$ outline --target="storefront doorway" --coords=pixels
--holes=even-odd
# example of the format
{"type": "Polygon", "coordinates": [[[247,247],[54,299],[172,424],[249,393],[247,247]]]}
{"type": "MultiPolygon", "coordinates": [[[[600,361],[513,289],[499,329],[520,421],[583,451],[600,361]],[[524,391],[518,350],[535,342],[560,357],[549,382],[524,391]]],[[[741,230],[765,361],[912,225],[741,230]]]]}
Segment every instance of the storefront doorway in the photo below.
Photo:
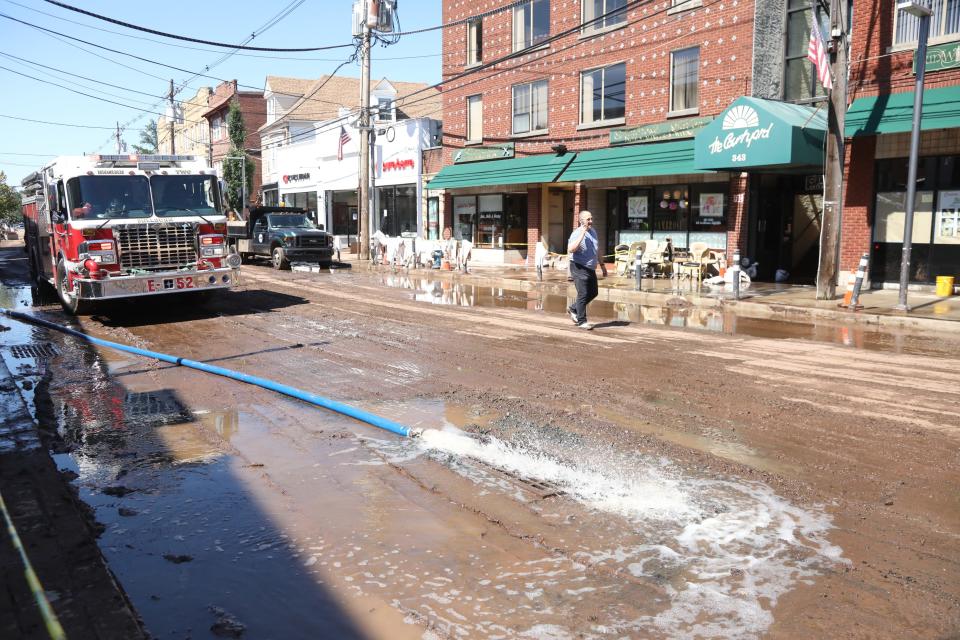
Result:
{"type": "Polygon", "coordinates": [[[748,250],[748,257],[758,263],[757,280],[774,281],[778,270],[787,271],[787,282],[799,284],[811,284],[815,282],[819,259],[819,246],[822,215],[822,181],[820,176],[765,174],[751,174],[748,250]]]}
{"type": "Polygon", "coordinates": [[[357,190],[331,191],[331,231],[334,235],[343,236],[358,235],[358,215],[357,190]]]}

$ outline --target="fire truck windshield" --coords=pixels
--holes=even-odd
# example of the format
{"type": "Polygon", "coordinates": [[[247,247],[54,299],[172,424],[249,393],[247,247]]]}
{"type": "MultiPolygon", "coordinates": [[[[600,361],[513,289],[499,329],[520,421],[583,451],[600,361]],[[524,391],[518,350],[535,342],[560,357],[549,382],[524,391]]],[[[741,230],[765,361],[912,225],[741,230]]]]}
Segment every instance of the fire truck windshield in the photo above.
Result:
{"type": "Polygon", "coordinates": [[[219,193],[215,176],[193,175],[155,175],[149,178],[153,193],[155,210],[158,217],[167,217],[201,215],[220,215],[219,193]]]}
{"type": "Polygon", "coordinates": [[[72,219],[146,218],[151,216],[153,212],[150,200],[149,184],[145,176],[124,176],[120,175],[98,176],[78,176],[67,181],[67,187],[72,219]]]}

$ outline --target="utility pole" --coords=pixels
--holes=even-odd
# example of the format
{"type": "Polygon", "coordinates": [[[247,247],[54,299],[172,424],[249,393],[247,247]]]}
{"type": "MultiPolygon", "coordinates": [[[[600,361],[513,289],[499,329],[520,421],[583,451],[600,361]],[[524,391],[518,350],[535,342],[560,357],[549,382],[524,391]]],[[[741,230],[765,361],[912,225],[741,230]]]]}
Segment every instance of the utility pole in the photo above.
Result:
{"type": "Polygon", "coordinates": [[[176,155],[174,134],[174,130],[176,118],[176,108],[174,100],[175,95],[174,92],[174,82],[172,78],[170,81],[169,95],[170,111],[169,130],[171,155],[176,155]]]}
{"type": "Polygon", "coordinates": [[[116,134],[115,132],[117,154],[119,155],[123,153],[123,146],[121,136],[121,132],[119,122],[117,122],[116,125],[116,134]]]}
{"type": "Polygon", "coordinates": [[[364,10],[362,24],[361,68],[360,127],[360,135],[359,218],[358,223],[359,245],[359,258],[364,261],[370,258],[370,235],[368,229],[370,218],[370,191],[369,187],[370,173],[370,90],[371,80],[370,76],[371,30],[366,17],[368,11],[364,10]]]}
{"type": "MultiPolygon", "coordinates": [[[[844,152],[844,132],[847,95],[847,70],[848,56],[846,18],[841,9],[844,3],[839,0],[830,0],[830,46],[832,50],[830,69],[834,87],[828,93],[828,123],[822,224],[821,229],[819,263],[816,284],[816,297],[820,300],[831,300],[835,297],[838,268],[842,215],[844,152]]],[[[817,19],[815,11],[813,19],[817,19]]]]}

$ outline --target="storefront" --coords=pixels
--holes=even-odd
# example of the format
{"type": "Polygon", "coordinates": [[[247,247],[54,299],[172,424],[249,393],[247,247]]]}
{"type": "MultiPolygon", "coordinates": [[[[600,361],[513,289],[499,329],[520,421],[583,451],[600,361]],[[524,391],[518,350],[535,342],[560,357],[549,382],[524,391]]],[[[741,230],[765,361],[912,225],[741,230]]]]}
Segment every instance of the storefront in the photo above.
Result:
{"type": "Polygon", "coordinates": [[[451,226],[455,239],[472,241],[474,261],[496,264],[525,262],[534,253],[528,246],[528,237],[540,238],[542,221],[546,225],[547,215],[541,215],[542,203],[547,199],[543,192],[552,189],[567,189],[570,185],[558,185],[556,181],[577,155],[572,153],[538,155],[515,158],[513,142],[491,147],[469,147],[455,152],[453,164],[442,168],[434,179],[427,183],[431,191],[443,189],[450,206],[444,207],[445,217],[441,222],[443,227],[451,226]]]}
{"type": "MultiPolygon", "coordinates": [[[[788,281],[795,283],[811,283],[815,281],[818,265],[822,208],[824,147],[826,134],[826,116],[822,108],[741,96],[696,135],[694,166],[699,170],[712,169],[738,175],[747,174],[746,190],[731,189],[729,199],[745,199],[748,204],[746,217],[738,227],[730,226],[726,231],[734,237],[743,256],[756,263],[759,280],[773,280],[778,272],[786,272],[788,281]]],[[[696,198],[702,205],[716,195],[702,190],[696,198]]]]}
{"type": "MultiPolygon", "coordinates": [[[[855,99],[847,113],[846,133],[851,139],[849,178],[845,208],[855,215],[857,199],[868,202],[868,210],[862,221],[845,222],[843,244],[849,246],[849,254],[870,253],[870,280],[876,285],[899,283],[905,219],[908,161],[913,113],[914,93],[908,93],[855,99]],[[870,244],[856,244],[862,226],[868,228],[870,244]]],[[[960,101],[960,87],[928,88],[924,93],[912,237],[912,246],[909,277],[912,284],[933,284],[939,275],[960,276],[960,113],[956,110],[960,101]]]]}
{"type": "MultiPolygon", "coordinates": [[[[607,256],[612,256],[615,246],[648,239],[670,240],[674,249],[684,249],[696,242],[704,242],[712,249],[722,252],[727,248],[726,228],[730,199],[728,174],[694,168],[694,142],[692,137],[672,141],[618,146],[580,153],[560,178],[565,181],[580,182],[586,191],[586,207],[593,212],[597,230],[607,256]]],[[[674,135],[693,135],[676,129],[674,135]]]]}

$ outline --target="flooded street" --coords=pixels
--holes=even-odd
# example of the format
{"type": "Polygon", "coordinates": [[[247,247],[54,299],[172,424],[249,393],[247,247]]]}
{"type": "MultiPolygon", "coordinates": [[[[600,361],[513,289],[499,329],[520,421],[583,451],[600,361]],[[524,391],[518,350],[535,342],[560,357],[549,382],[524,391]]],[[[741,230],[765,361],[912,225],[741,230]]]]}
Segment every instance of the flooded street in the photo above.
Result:
{"type": "Polygon", "coordinates": [[[586,333],[571,326],[563,296],[504,290],[359,268],[328,273],[277,272],[266,266],[244,266],[242,287],[199,307],[139,301],[74,320],[30,292],[22,262],[10,248],[4,251],[3,307],[30,312],[99,338],[262,377],[357,407],[416,429],[421,435],[407,439],[266,389],[89,343],[1,317],[0,352],[60,469],[102,526],[98,546],[150,635],[157,638],[827,638],[948,638],[960,632],[960,361],[957,337],[824,324],[790,324],[748,319],[712,309],[595,303],[589,311],[598,328],[586,333]]]}

